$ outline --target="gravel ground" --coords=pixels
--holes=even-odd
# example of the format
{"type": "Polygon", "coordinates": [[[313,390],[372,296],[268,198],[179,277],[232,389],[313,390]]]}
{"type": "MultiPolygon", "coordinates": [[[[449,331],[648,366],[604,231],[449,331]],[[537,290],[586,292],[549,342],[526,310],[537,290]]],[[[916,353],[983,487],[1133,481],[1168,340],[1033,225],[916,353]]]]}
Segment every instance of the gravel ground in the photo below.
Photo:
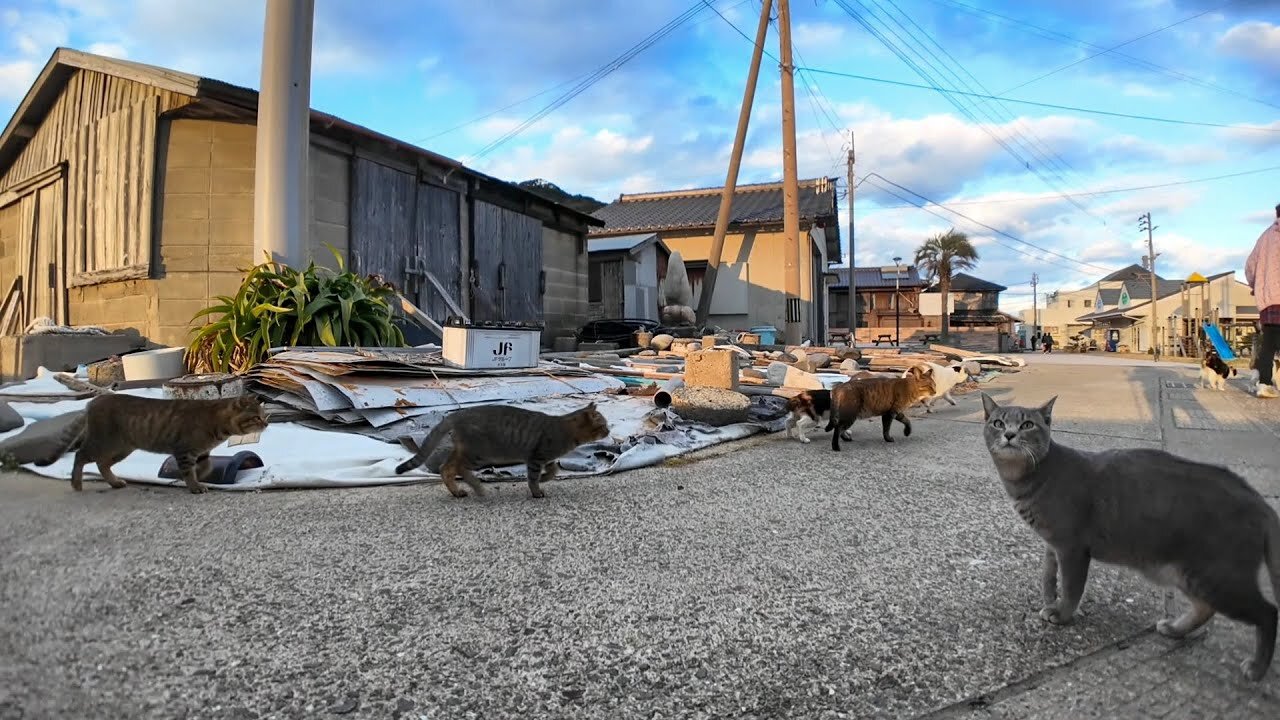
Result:
{"type": "MultiPolygon", "coordinates": [[[[1160,612],[1161,596],[1139,580],[1104,567],[1093,570],[1078,624],[1049,629],[1036,617],[1041,544],[1012,511],[981,447],[976,393],[917,422],[912,437],[885,444],[873,422],[859,424],[842,454],[831,453],[824,434],[805,446],[776,434],[661,467],[616,476],[552,482],[543,501],[531,501],[522,482],[493,486],[488,498],[453,499],[440,485],[195,496],[176,490],[134,486],[117,492],[95,482],[77,496],[67,484],[24,474],[0,474],[0,718],[128,717],[132,718],[373,717],[901,717],[930,710],[1056,665],[1148,627],[1160,612]]],[[[1064,419],[1092,430],[1071,435],[1078,447],[1152,444],[1131,438],[1134,418],[1099,423],[1087,403],[1059,403],[1064,419]]],[[[1045,365],[997,382],[1051,392],[1058,371],[1045,365]]]]}

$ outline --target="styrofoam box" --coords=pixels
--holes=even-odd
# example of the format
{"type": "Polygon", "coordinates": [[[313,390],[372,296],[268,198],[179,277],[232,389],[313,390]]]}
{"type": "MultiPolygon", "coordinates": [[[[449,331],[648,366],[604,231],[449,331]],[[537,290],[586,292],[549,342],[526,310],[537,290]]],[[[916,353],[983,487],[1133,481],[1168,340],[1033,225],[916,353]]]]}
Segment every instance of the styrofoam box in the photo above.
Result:
{"type": "Polygon", "coordinates": [[[445,326],[443,340],[443,358],[451,364],[466,369],[485,369],[530,368],[538,366],[541,330],[474,328],[445,326]]]}

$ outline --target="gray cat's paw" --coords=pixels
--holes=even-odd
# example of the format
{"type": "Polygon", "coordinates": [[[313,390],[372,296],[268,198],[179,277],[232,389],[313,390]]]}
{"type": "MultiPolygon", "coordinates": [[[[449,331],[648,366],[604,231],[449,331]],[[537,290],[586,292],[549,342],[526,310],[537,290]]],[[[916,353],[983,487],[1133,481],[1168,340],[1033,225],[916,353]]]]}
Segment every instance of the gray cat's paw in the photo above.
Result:
{"type": "Polygon", "coordinates": [[[1051,624],[1060,625],[1064,625],[1069,624],[1072,620],[1072,616],[1064,616],[1056,606],[1048,606],[1041,609],[1039,615],[1042,620],[1051,624]]]}
{"type": "Polygon", "coordinates": [[[1256,682],[1260,681],[1265,675],[1267,671],[1267,667],[1261,665],[1250,659],[1242,662],[1240,666],[1242,672],[1249,681],[1256,682]]]}
{"type": "Polygon", "coordinates": [[[1182,639],[1187,635],[1179,630],[1176,625],[1174,620],[1169,618],[1163,618],[1156,622],[1156,631],[1162,636],[1173,639],[1182,639]]]}
{"type": "Polygon", "coordinates": [[[798,437],[798,438],[801,443],[806,443],[806,444],[811,442],[811,440],[803,435],[802,435],[798,437]]]}

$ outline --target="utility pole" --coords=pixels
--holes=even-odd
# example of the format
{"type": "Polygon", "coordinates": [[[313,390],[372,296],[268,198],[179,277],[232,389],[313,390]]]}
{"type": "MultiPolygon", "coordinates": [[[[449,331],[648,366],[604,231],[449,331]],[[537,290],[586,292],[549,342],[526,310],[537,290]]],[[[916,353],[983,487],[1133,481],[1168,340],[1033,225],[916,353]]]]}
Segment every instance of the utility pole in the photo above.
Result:
{"type": "Polygon", "coordinates": [[[896,346],[900,347],[900,295],[901,257],[894,257],[895,267],[895,291],[894,298],[895,320],[895,337],[894,342],[896,346]]]}
{"type": "Polygon", "coordinates": [[[857,307],[857,287],[855,273],[855,191],[855,165],[854,132],[850,131],[850,147],[847,158],[847,184],[849,255],[847,260],[848,268],[849,314],[850,321],[849,336],[849,347],[856,347],[856,330],[858,326],[857,307]]]}
{"type": "Polygon", "coordinates": [[[698,327],[706,327],[719,266],[722,259],[724,240],[731,217],[731,210],[757,82],[765,42],[771,13],[772,0],[763,0],[761,14],[747,80],[741,105],[739,119],[725,184],[722,193],[712,244],[708,258],[708,263],[703,280],[696,318],[698,327]]]}
{"type": "Polygon", "coordinates": [[[1037,292],[1038,284],[1038,273],[1033,273],[1031,281],[1033,301],[1033,317],[1032,330],[1030,344],[1032,350],[1034,350],[1038,335],[1038,296],[1037,292]]]}
{"type": "Polygon", "coordinates": [[[792,61],[791,30],[789,0],[778,0],[778,27],[779,31],[782,108],[784,233],[785,251],[785,342],[790,346],[801,342],[801,274],[800,269],[801,249],[799,223],[795,108],[794,103],[794,67],[792,61]]]}
{"type": "Polygon", "coordinates": [[[277,262],[294,265],[302,263],[306,255],[310,103],[314,0],[266,0],[261,67],[261,84],[257,112],[254,200],[254,263],[262,262],[264,250],[277,262]]]}
{"type": "Polygon", "coordinates": [[[1155,270],[1155,261],[1157,257],[1153,245],[1153,232],[1155,228],[1152,224],[1150,211],[1139,217],[1139,229],[1147,231],[1148,254],[1145,259],[1150,272],[1151,294],[1150,308],[1151,344],[1153,356],[1153,362],[1159,362],[1161,352],[1159,338],[1158,316],[1157,311],[1158,289],[1157,278],[1155,270]]]}

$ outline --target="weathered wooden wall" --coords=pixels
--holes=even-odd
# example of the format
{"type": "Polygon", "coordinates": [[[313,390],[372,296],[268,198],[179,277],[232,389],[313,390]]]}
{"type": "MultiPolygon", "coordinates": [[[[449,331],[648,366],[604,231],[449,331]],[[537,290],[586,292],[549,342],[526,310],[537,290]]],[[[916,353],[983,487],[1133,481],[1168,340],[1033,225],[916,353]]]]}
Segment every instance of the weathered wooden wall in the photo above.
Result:
{"type": "Polygon", "coordinates": [[[472,254],[475,277],[473,285],[473,315],[476,320],[541,322],[543,318],[542,295],[544,279],[543,272],[542,225],[538,219],[482,201],[475,201],[472,254]]]}

